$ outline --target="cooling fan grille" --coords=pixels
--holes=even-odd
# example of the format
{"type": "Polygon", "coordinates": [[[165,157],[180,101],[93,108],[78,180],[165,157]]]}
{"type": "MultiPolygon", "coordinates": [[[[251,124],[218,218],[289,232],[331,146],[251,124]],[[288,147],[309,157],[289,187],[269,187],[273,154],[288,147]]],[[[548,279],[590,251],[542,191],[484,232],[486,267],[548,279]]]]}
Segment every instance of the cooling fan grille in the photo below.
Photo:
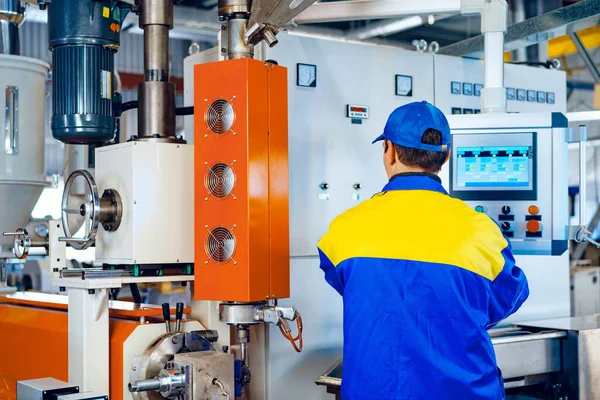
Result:
{"type": "Polygon", "coordinates": [[[210,194],[218,198],[223,198],[227,196],[232,192],[235,182],[235,176],[233,170],[229,165],[222,163],[217,163],[207,170],[205,177],[205,187],[210,194]]]}
{"type": "Polygon", "coordinates": [[[206,238],[205,245],[205,249],[208,256],[213,260],[220,263],[224,263],[228,261],[232,258],[236,246],[235,237],[231,231],[223,227],[217,227],[210,231],[206,238]]]}
{"type": "Polygon", "coordinates": [[[205,116],[207,125],[211,131],[217,134],[224,134],[232,128],[235,118],[235,113],[233,107],[230,102],[221,99],[213,102],[208,109],[205,116]]]}

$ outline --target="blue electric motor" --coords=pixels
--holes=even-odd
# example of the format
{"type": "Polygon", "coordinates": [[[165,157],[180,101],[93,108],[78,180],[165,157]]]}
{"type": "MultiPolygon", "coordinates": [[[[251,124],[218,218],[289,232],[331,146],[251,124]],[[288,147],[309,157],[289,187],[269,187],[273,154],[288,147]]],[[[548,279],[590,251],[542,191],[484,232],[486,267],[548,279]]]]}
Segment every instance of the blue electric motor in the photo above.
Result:
{"type": "Polygon", "coordinates": [[[48,8],[49,45],[52,52],[52,94],[53,112],[51,124],[53,136],[59,141],[72,144],[101,144],[115,138],[116,122],[113,105],[114,56],[119,46],[121,25],[131,6],[112,0],[52,0],[39,3],[48,8]]]}

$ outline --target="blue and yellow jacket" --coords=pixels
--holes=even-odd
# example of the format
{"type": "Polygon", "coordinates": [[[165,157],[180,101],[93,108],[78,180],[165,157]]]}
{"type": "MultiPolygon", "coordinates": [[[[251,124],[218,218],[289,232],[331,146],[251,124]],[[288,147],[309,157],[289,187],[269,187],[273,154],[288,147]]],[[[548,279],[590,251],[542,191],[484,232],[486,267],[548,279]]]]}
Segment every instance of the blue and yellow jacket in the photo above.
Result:
{"type": "Polygon", "coordinates": [[[448,196],[437,176],[428,174],[401,174],[392,178],[380,194],[337,217],[319,243],[320,260],[327,282],[343,296],[344,312],[344,346],[342,396],[344,400],[407,399],[502,399],[504,395],[502,379],[497,368],[494,350],[487,330],[516,311],[529,295],[526,277],[515,264],[510,245],[494,222],[484,214],[476,212],[461,201],[448,196]]]}

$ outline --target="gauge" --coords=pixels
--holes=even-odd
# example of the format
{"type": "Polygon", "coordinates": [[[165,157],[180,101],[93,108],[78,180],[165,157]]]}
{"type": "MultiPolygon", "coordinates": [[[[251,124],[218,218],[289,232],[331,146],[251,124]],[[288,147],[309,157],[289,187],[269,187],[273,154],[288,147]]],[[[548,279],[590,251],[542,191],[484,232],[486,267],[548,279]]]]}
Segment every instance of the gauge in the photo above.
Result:
{"type": "Polygon", "coordinates": [[[483,85],[481,84],[474,84],[474,90],[473,92],[475,96],[481,96],[481,92],[483,88],[483,85]]]}
{"type": "Polygon", "coordinates": [[[396,75],[395,91],[397,96],[412,96],[412,91],[413,87],[412,76],[396,75]]]}
{"type": "Polygon", "coordinates": [[[553,92],[547,92],[546,95],[546,102],[549,104],[555,104],[555,93],[553,92]]]}
{"type": "Polygon", "coordinates": [[[515,100],[516,98],[516,90],[513,88],[507,88],[506,91],[507,100],[515,100]]]}
{"type": "Polygon", "coordinates": [[[546,93],[542,91],[538,91],[537,94],[537,102],[540,103],[545,103],[546,101],[546,93]]]}
{"type": "Polygon", "coordinates": [[[317,87],[317,69],[316,65],[297,63],[297,86],[306,87],[317,87]]]}
{"type": "Polygon", "coordinates": [[[473,94],[473,85],[470,83],[463,83],[462,86],[462,90],[464,95],[467,96],[472,96],[473,94]]]}
{"type": "Polygon", "coordinates": [[[517,100],[520,101],[525,101],[526,99],[526,91],[523,89],[517,89],[517,100]]]}
{"type": "Polygon", "coordinates": [[[461,83],[459,82],[453,82],[455,81],[451,82],[451,93],[460,95],[461,93],[461,83]]]}
{"type": "Polygon", "coordinates": [[[527,90],[527,101],[530,102],[535,102],[536,100],[536,92],[533,90],[527,90]]]}

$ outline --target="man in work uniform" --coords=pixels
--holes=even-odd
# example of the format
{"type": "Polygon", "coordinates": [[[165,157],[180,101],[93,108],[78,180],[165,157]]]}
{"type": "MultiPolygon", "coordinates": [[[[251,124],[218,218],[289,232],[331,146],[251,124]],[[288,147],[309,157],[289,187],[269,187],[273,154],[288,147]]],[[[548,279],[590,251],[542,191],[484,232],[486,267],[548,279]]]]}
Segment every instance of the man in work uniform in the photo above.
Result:
{"type": "Polygon", "coordinates": [[[515,264],[510,244],[498,227],[487,215],[475,211],[460,200],[449,197],[437,175],[449,156],[451,137],[447,120],[440,110],[424,101],[399,107],[390,115],[382,135],[373,142],[383,141],[384,154],[383,159],[389,182],[379,194],[337,217],[319,243],[320,262],[326,281],[344,297],[344,346],[342,396],[344,400],[407,399],[504,399],[503,379],[496,365],[495,353],[487,330],[519,309],[529,293],[526,277],[515,264]]]}

